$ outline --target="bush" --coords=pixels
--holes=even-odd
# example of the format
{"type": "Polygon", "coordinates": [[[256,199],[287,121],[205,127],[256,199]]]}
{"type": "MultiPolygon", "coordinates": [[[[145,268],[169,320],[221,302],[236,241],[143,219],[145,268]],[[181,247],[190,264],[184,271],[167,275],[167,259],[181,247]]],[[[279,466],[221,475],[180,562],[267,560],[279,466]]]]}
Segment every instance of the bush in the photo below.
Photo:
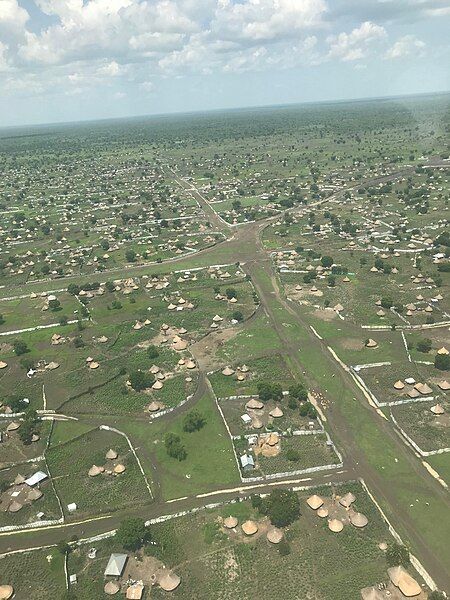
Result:
{"type": "Polygon", "coordinates": [[[183,421],[183,430],[186,432],[192,432],[200,430],[206,423],[206,421],[202,414],[198,411],[194,410],[188,413],[185,417],[183,421]]]}
{"type": "Polygon", "coordinates": [[[144,372],[139,370],[137,370],[130,373],[129,380],[132,388],[136,391],[140,391],[151,387],[155,380],[154,374],[144,372]]]}
{"type": "Polygon", "coordinates": [[[300,452],[296,450],[291,448],[286,451],[285,455],[287,459],[288,460],[292,462],[297,462],[300,460],[301,456],[300,452]]]}
{"type": "Polygon", "coordinates": [[[289,387],[289,396],[299,401],[306,401],[308,397],[308,392],[304,385],[301,383],[297,383],[292,385],[289,387]]]}
{"type": "Polygon", "coordinates": [[[265,507],[266,513],[270,518],[272,524],[278,527],[284,527],[289,525],[297,519],[300,515],[300,502],[296,493],[290,490],[284,489],[274,489],[265,500],[265,507]]]}
{"type": "Polygon", "coordinates": [[[154,345],[150,345],[147,349],[147,355],[149,358],[150,359],[155,359],[159,356],[159,352],[156,346],[154,345]]]}
{"type": "Polygon", "coordinates": [[[410,562],[409,553],[408,549],[404,546],[398,543],[394,543],[389,546],[386,552],[386,560],[389,567],[400,566],[407,567],[410,562]]]}
{"type": "Polygon", "coordinates": [[[145,522],[143,519],[136,517],[130,517],[122,521],[115,535],[115,539],[125,550],[134,551],[139,549],[150,540],[150,532],[149,528],[145,526],[145,522]]]}
{"type": "Polygon", "coordinates": [[[432,346],[432,342],[429,338],[426,338],[419,340],[416,345],[416,349],[420,352],[423,353],[427,353],[431,350],[432,346]]]}
{"type": "Polygon", "coordinates": [[[436,369],[443,370],[449,370],[450,368],[450,355],[446,354],[437,354],[435,357],[434,365],[436,369]]]}
{"type": "Polygon", "coordinates": [[[237,310],[233,312],[231,316],[232,319],[237,321],[238,322],[242,322],[244,319],[243,313],[241,311],[237,310]]]}
{"type": "Polygon", "coordinates": [[[30,351],[26,343],[22,340],[15,340],[13,344],[14,351],[17,356],[19,356],[29,352],[30,351]]]}
{"type": "Polygon", "coordinates": [[[165,437],[164,442],[167,453],[170,457],[175,458],[181,461],[186,459],[187,455],[186,451],[183,445],[179,436],[173,433],[168,433],[165,437]]]}
{"type": "Polygon", "coordinates": [[[282,400],[283,396],[282,391],[283,391],[281,385],[276,383],[262,382],[257,383],[257,390],[259,398],[262,402],[266,402],[272,400],[276,401],[278,400],[282,400]]]}
{"type": "Polygon", "coordinates": [[[299,411],[301,416],[303,417],[307,417],[311,419],[313,419],[317,417],[317,412],[313,405],[309,402],[305,402],[305,403],[301,405],[299,411]]]}

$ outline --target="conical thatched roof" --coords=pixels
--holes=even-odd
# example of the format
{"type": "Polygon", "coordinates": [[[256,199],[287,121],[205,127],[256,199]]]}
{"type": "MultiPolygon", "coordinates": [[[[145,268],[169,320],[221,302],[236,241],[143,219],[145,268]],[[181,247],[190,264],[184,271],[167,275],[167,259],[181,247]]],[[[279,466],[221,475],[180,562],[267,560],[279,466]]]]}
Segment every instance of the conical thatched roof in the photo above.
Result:
{"type": "Polygon", "coordinates": [[[403,567],[399,566],[388,569],[388,573],[391,580],[394,585],[399,588],[403,595],[407,597],[413,597],[418,595],[421,593],[422,589],[415,579],[403,568],[403,567]]]}
{"type": "Polygon", "coordinates": [[[322,498],[320,496],[316,495],[311,495],[307,500],[307,502],[308,506],[314,510],[316,510],[322,506],[324,502],[322,498]]]}
{"type": "Polygon", "coordinates": [[[264,404],[260,401],[256,399],[252,399],[248,401],[245,406],[248,409],[260,409],[264,408],[264,404]]]}
{"type": "Polygon", "coordinates": [[[404,384],[401,380],[399,380],[395,382],[393,386],[396,390],[400,390],[404,389],[405,385],[404,384]]]}
{"type": "Polygon", "coordinates": [[[258,527],[257,523],[251,520],[249,520],[245,522],[241,525],[243,532],[247,535],[253,535],[258,531],[258,527]]]}
{"type": "Polygon", "coordinates": [[[355,503],[356,497],[350,492],[349,492],[339,499],[339,503],[343,506],[345,507],[349,507],[354,501],[355,503]]]}
{"type": "Polygon", "coordinates": [[[231,368],[231,367],[227,366],[222,370],[222,374],[226,376],[230,376],[234,374],[235,371],[231,368]]]}
{"type": "Polygon", "coordinates": [[[445,391],[450,390],[450,384],[448,381],[444,380],[438,383],[438,387],[442,390],[445,391]]]}
{"type": "Polygon", "coordinates": [[[180,577],[173,572],[174,571],[165,570],[164,574],[159,578],[158,583],[161,588],[165,591],[172,591],[177,588],[181,581],[180,577]]]}
{"type": "Polygon", "coordinates": [[[232,529],[238,525],[238,520],[236,517],[230,516],[226,518],[225,518],[223,522],[224,527],[228,529],[232,529]]]}
{"type": "Polygon", "coordinates": [[[22,509],[23,505],[18,502],[14,500],[13,500],[9,506],[8,509],[8,511],[13,513],[17,512],[22,509]]]}
{"type": "Polygon", "coordinates": [[[2,361],[0,361],[0,369],[3,369],[7,367],[8,366],[6,362],[2,361]]]}
{"type": "Polygon", "coordinates": [[[9,423],[6,429],[7,432],[16,431],[20,426],[20,422],[12,421],[14,422],[9,423]]]}
{"type": "Polygon", "coordinates": [[[324,508],[325,507],[320,507],[317,511],[317,516],[320,516],[318,517],[323,518],[328,517],[329,512],[328,509],[324,508]]]}
{"type": "Polygon", "coordinates": [[[284,414],[282,410],[277,406],[273,410],[269,412],[269,415],[274,418],[279,418],[283,416],[284,414]]]}
{"type": "Polygon", "coordinates": [[[448,355],[449,353],[449,352],[446,347],[445,348],[444,346],[439,349],[438,348],[437,354],[442,355],[448,355]]]}
{"type": "Polygon", "coordinates": [[[163,385],[164,384],[160,381],[158,380],[154,382],[151,387],[153,388],[151,389],[157,390],[162,389],[163,385]]]}
{"type": "Polygon", "coordinates": [[[115,581],[110,581],[105,584],[104,588],[104,592],[108,595],[114,595],[119,592],[120,588],[120,584],[115,581]]]}
{"type": "Polygon", "coordinates": [[[126,468],[125,465],[121,464],[119,464],[115,466],[113,470],[115,474],[120,474],[124,472],[125,472],[126,468]]]}
{"type": "Polygon", "coordinates": [[[95,477],[102,473],[102,469],[96,465],[94,465],[89,469],[88,474],[88,476],[91,477],[95,477]]]}
{"type": "Polygon", "coordinates": [[[1,585],[0,588],[0,600],[8,600],[13,597],[14,592],[14,588],[10,585],[1,585]]]}
{"type": "Polygon", "coordinates": [[[378,346],[378,343],[374,340],[371,338],[369,338],[365,345],[369,348],[374,348],[378,346]]]}
{"type": "Polygon", "coordinates": [[[360,528],[364,527],[368,524],[368,520],[366,516],[361,513],[355,512],[356,513],[351,512],[349,516],[350,522],[356,527],[360,528]]]}
{"type": "Polygon", "coordinates": [[[342,522],[343,521],[341,521],[337,519],[332,519],[328,521],[328,526],[330,530],[334,532],[338,532],[342,531],[344,526],[342,522]]]}
{"type": "Polygon", "coordinates": [[[430,408],[431,412],[435,414],[436,415],[441,415],[445,413],[445,411],[441,404],[438,403],[430,408]]]}
{"type": "Polygon", "coordinates": [[[266,535],[268,541],[274,544],[276,544],[280,543],[283,538],[283,532],[279,529],[275,527],[271,527],[273,528],[269,529],[266,535]]]}
{"type": "Polygon", "coordinates": [[[148,409],[151,412],[156,412],[160,410],[160,405],[158,402],[154,401],[153,401],[149,404],[148,409]]]}
{"type": "Polygon", "coordinates": [[[106,459],[110,460],[114,460],[117,458],[118,454],[114,449],[109,449],[107,453],[106,454],[106,459]]]}

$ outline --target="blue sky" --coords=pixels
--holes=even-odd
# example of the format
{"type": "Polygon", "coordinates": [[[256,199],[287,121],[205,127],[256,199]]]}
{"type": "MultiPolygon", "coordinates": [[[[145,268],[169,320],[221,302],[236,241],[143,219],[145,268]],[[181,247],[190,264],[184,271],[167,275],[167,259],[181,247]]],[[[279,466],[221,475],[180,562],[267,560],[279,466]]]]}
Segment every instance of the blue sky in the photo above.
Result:
{"type": "Polygon", "coordinates": [[[246,106],[407,94],[450,90],[450,0],[0,0],[0,126],[16,125],[246,106]]]}

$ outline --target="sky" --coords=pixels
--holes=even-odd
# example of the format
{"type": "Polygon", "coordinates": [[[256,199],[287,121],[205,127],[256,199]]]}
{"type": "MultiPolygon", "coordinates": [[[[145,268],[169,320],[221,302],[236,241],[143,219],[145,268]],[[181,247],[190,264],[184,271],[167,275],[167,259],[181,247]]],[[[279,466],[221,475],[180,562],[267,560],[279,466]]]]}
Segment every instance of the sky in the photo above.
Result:
{"type": "Polygon", "coordinates": [[[445,91],[450,90],[450,0],[0,0],[0,126],[61,122],[140,115],[384,96],[445,91]]]}

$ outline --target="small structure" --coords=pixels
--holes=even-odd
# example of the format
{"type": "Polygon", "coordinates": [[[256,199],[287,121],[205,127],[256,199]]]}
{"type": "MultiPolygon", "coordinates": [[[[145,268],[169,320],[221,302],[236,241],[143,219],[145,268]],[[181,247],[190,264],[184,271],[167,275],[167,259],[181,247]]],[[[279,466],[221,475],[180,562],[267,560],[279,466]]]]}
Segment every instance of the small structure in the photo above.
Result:
{"type": "Polygon", "coordinates": [[[120,577],[122,574],[126,563],[129,557],[125,554],[117,553],[111,553],[110,557],[104,572],[104,576],[120,577]]]}
{"type": "Polygon", "coordinates": [[[139,581],[129,586],[126,591],[126,596],[127,600],[141,600],[143,594],[144,588],[144,587],[143,583],[139,581]]]}
{"type": "Polygon", "coordinates": [[[280,529],[276,527],[271,527],[273,528],[269,529],[266,535],[268,541],[274,544],[276,544],[280,543],[283,538],[283,533],[280,529]]]}
{"type": "Polygon", "coordinates": [[[10,585],[0,585],[0,600],[8,600],[13,597],[14,593],[14,588],[10,585]]]}
{"type": "Polygon", "coordinates": [[[172,571],[166,570],[163,574],[159,579],[158,583],[161,588],[165,591],[172,591],[178,587],[180,583],[180,577],[172,571]]]}
{"type": "Polygon", "coordinates": [[[243,532],[248,536],[254,535],[258,530],[258,526],[257,523],[251,520],[249,520],[245,522],[241,525],[243,532]]]}
{"type": "Polygon", "coordinates": [[[307,499],[307,503],[308,505],[311,509],[316,510],[322,506],[324,502],[322,498],[317,495],[313,495],[307,499]]]}
{"type": "Polygon", "coordinates": [[[31,487],[32,487],[44,481],[48,478],[48,475],[42,471],[37,471],[37,472],[33,474],[33,475],[26,479],[24,483],[31,487]]]}
{"type": "Polygon", "coordinates": [[[399,588],[403,595],[407,597],[411,597],[418,596],[422,590],[420,586],[414,578],[401,566],[397,566],[388,569],[388,574],[391,581],[395,586],[399,588]]]}
{"type": "Polygon", "coordinates": [[[236,517],[230,516],[226,518],[225,518],[223,523],[224,527],[228,529],[232,529],[236,527],[238,524],[238,520],[236,517]]]}
{"type": "Polygon", "coordinates": [[[344,526],[342,522],[343,521],[341,521],[337,519],[330,519],[328,522],[328,526],[331,531],[336,533],[342,531],[344,526]]]}
{"type": "Polygon", "coordinates": [[[246,453],[240,457],[241,466],[243,471],[248,471],[253,470],[255,466],[253,456],[250,454],[246,453]]]}
{"type": "Polygon", "coordinates": [[[105,584],[104,588],[104,592],[108,595],[113,595],[117,594],[120,590],[120,586],[117,582],[113,581],[110,581],[105,584]]]}

